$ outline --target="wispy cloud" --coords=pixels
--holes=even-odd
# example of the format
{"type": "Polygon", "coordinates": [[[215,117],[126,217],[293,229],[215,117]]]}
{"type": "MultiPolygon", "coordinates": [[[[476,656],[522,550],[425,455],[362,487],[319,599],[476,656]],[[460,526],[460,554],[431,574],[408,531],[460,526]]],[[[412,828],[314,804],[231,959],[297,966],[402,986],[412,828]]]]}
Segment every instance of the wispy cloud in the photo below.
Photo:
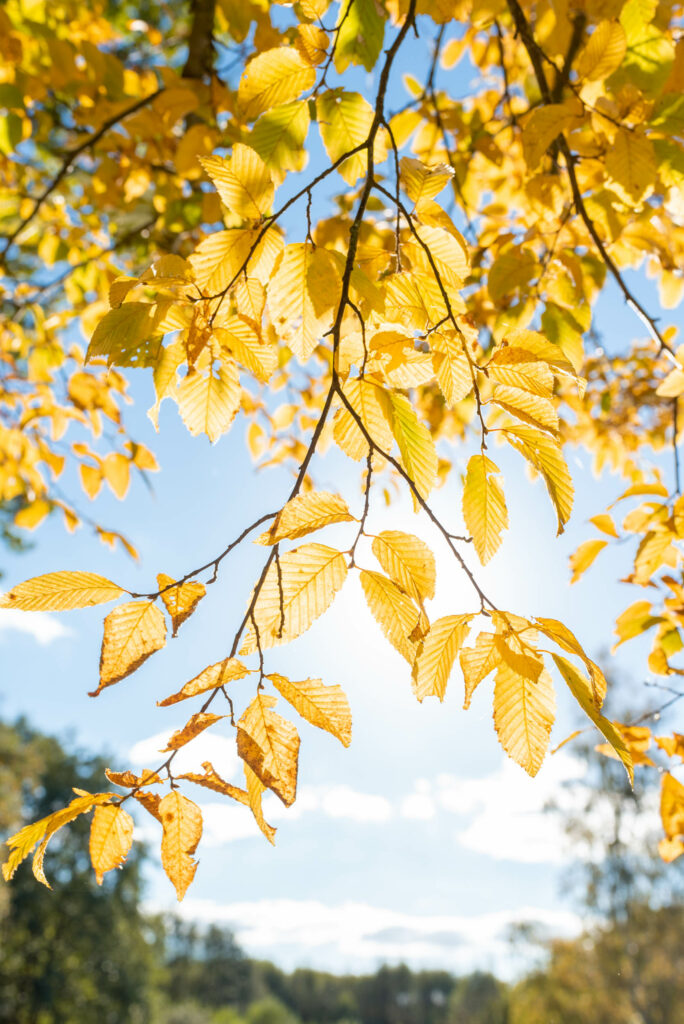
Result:
{"type": "Polygon", "coordinates": [[[313,900],[269,899],[220,905],[215,900],[185,899],[180,909],[183,916],[195,920],[221,923],[231,928],[244,948],[253,955],[272,957],[284,965],[308,964],[340,970],[372,969],[380,961],[441,965],[457,970],[484,963],[497,964],[511,959],[509,928],[518,923],[534,924],[548,934],[569,936],[577,934],[582,926],[579,917],[570,911],[544,909],[527,906],[476,915],[424,914],[407,913],[358,902],[328,904],[313,900]]]}
{"type": "Polygon", "coordinates": [[[30,635],[37,643],[43,646],[51,643],[58,639],[73,635],[72,630],[67,627],[59,620],[44,612],[33,612],[29,613],[13,609],[0,610],[0,637],[7,632],[19,632],[30,635]]]}

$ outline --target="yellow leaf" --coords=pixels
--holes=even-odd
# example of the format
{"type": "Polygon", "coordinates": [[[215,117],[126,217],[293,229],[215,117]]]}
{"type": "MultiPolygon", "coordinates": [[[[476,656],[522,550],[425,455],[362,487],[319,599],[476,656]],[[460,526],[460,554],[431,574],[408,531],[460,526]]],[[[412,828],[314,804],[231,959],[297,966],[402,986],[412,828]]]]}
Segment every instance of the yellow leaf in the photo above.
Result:
{"type": "Polygon", "coordinates": [[[656,394],[660,397],[671,398],[676,398],[681,396],[684,391],[684,371],[677,367],[669,372],[667,376],[663,379],[656,390],[656,394]]]}
{"type": "Polygon", "coordinates": [[[170,304],[169,300],[158,303],[134,302],[125,302],[120,306],[109,311],[98,324],[92,336],[86,355],[86,361],[99,356],[106,357],[109,365],[128,366],[145,365],[148,352],[155,355],[161,344],[161,339],[164,332],[161,324],[168,311],[170,304]]]}
{"type": "Polygon", "coordinates": [[[401,184],[409,198],[416,204],[421,200],[428,199],[434,199],[452,179],[454,175],[453,168],[446,164],[440,164],[428,166],[417,159],[409,157],[402,157],[400,163],[401,184]]]}
{"type": "Polygon", "coordinates": [[[318,247],[314,249],[309,242],[287,244],[268,289],[268,303],[273,322],[281,332],[292,327],[292,335],[287,337],[289,346],[301,362],[306,362],[311,356],[325,331],[332,325],[332,313],[340,288],[340,279],[333,261],[325,249],[318,247]]]}
{"type": "Polygon", "coordinates": [[[223,360],[217,377],[212,370],[207,375],[192,369],[179,385],[177,396],[179,411],[182,419],[190,433],[194,435],[205,433],[213,444],[228,430],[240,407],[241,391],[236,364],[231,360],[223,360]]]}
{"type": "Polygon", "coordinates": [[[247,119],[255,119],[258,115],[271,108],[296,99],[303,91],[312,87],[316,80],[316,70],[307,63],[296,49],[285,47],[279,47],[259,53],[247,64],[240,81],[237,95],[238,103],[247,119]]]}
{"type": "Polygon", "coordinates": [[[166,873],[176,890],[178,902],[182,900],[195,875],[197,864],[193,857],[202,834],[202,815],[199,807],[176,789],[166,795],[159,804],[158,813],[163,829],[161,848],[162,864],[166,873]]]}
{"type": "Polygon", "coordinates": [[[157,583],[160,591],[162,600],[172,621],[173,636],[176,636],[179,627],[195,610],[199,602],[206,595],[206,587],[201,583],[192,581],[181,584],[176,584],[172,577],[159,573],[157,577],[157,583]]]}
{"type": "Polygon", "coordinates": [[[0,608],[11,608],[24,611],[61,611],[89,607],[114,600],[126,592],[122,588],[103,577],[93,573],[76,571],[60,571],[36,577],[17,585],[0,597],[0,608]]]}
{"type": "Polygon", "coordinates": [[[2,867],[3,877],[7,882],[13,877],[19,864],[32,852],[36,844],[40,844],[34,855],[33,864],[33,873],[37,879],[50,888],[43,870],[43,861],[46,847],[49,840],[60,828],[72,821],[81,814],[90,810],[93,806],[109,802],[117,797],[115,793],[95,794],[81,792],[67,807],[26,826],[6,840],[6,844],[10,849],[10,856],[2,867]]]}
{"type": "Polygon", "coordinates": [[[515,426],[506,428],[503,432],[509,442],[542,476],[557,513],[558,525],[558,534],[562,533],[572,511],[574,489],[568,468],[563,456],[559,442],[532,427],[515,426]]]}
{"type": "Polygon", "coordinates": [[[97,883],[101,885],[105,873],[122,865],[125,861],[132,846],[134,825],[133,818],[120,806],[109,804],[96,807],[92,820],[89,843],[89,851],[91,862],[95,872],[97,883]]]}
{"type": "MultiPolygon", "coordinates": [[[[330,90],[317,98],[317,115],[322,141],[331,163],[335,163],[340,157],[364,143],[368,137],[374,115],[373,109],[365,98],[358,93],[330,90]]],[[[348,185],[353,186],[367,171],[367,151],[361,150],[343,162],[337,170],[348,185]]]]}
{"type": "Polygon", "coordinates": [[[435,594],[436,570],[434,555],[427,545],[416,536],[399,531],[383,531],[372,540],[372,551],[382,567],[391,579],[410,596],[419,602],[425,599],[433,599],[435,594]]]}
{"type": "Polygon", "coordinates": [[[669,773],[665,773],[662,778],[661,791],[660,811],[667,842],[663,841],[659,844],[659,851],[662,858],[668,862],[674,861],[684,850],[684,814],[684,786],[673,776],[669,773]]]}
{"type": "Polygon", "coordinates": [[[448,405],[453,407],[456,403],[463,400],[473,390],[473,380],[469,362],[464,348],[465,339],[455,332],[443,330],[432,334],[430,340],[433,355],[432,359],[435,374],[441,391],[448,405]]]}
{"type": "Polygon", "coordinates": [[[588,657],[572,632],[558,620],[546,618],[535,618],[535,624],[546,636],[567,652],[579,656],[584,663],[590,675],[593,699],[596,707],[600,708],[605,698],[607,686],[605,677],[601,669],[588,657]]]}
{"type": "Polygon", "coordinates": [[[100,680],[98,688],[89,695],[96,696],[103,688],[118,682],[132,673],[152,654],[163,647],[166,641],[166,624],[162,613],[153,602],[134,601],[118,606],[104,619],[104,633],[100,661],[100,680]]]}
{"type": "Polygon", "coordinates": [[[684,735],[679,733],[673,732],[672,736],[667,736],[655,737],[655,741],[659,748],[663,750],[668,757],[678,756],[684,763],[684,735]]]}
{"type": "Polygon", "coordinates": [[[186,780],[232,798],[244,805],[249,805],[249,797],[247,792],[229,783],[221,778],[215,770],[210,762],[203,762],[204,774],[190,772],[175,777],[179,780],[186,780]]]}
{"type": "Polygon", "coordinates": [[[122,453],[112,452],[103,460],[102,467],[105,479],[116,496],[121,500],[125,497],[129,487],[130,481],[130,462],[122,453]]]}
{"type": "Polygon", "coordinates": [[[596,708],[590,683],[577,669],[574,665],[561,655],[552,654],[554,661],[567,685],[585,713],[605,737],[623,764],[630,780],[633,785],[633,769],[631,753],[621,733],[612,722],[603,716],[596,708]]]}
{"type": "Polygon", "coordinates": [[[250,143],[263,159],[267,167],[271,167],[276,175],[289,170],[299,171],[303,170],[307,159],[307,153],[304,147],[309,128],[310,120],[308,103],[303,100],[278,106],[264,113],[257,121],[249,139],[250,143]]]}
{"type": "Polygon", "coordinates": [[[246,782],[246,786],[248,797],[248,804],[257,823],[261,831],[271,844],[274,845],[275,841],[276,828],[267,823],[264,818],[262,808],[262,794],[266,788],[261,780],[250,767],[248,763],[244,760],[243,765],[246,782]]]}
{"type": "Polygon", "coordinates": [[[240,653],[249,655],[257,649],[255,622],[259,632],[260,647],[267,648],[293,640],[307,630],[315,619],[325,612],[342,586],[347,576],[347,567],[344,555],[332,548],[312,542],[286,553],[270,566],[256,601],[251,624],[240,653]]]}
{"type": "Polygon", "coordinates": [[[132,771],[128,770],[119,772],[109,769],[105,769],[105,775],[112,784],[128,788],[138,788],[138,787],[162,783],[162,778],[155,772],[145,768],[140,776],[135,775],[132,771]]]}
{"type": "Polygon", "coordinates": [[[494,352],[487,366],[487,374],[500,384],[523,389],[541,397],[550,398],[553,393],[553,374],[548,364],[526,349],[515,346],[505,345],[494,352]]]}
{"type": "Polygon", "coordinates": [[[616,528],[612,517],[606,513],[602,513],[590,518],[589,521],[600,531],[609,536],[619,539],[619,534],[616,528]]]}
{"type": "Polygon", "coordinates": [[[347,70],[350,63],[362,65],[368,71],[372,71],[376,64],[382,48],[384,33],[384,21],[381,15],[381,8],[372,0],[347,0],[340,7],[340,15],[337,31],[337,45],[335,49],[335,68],[340,75],[347,70]]]}
{"type": "Polygon", "coordinates": [[[214,156],[200,158],[200,162],[215,186],[222,201],[232,213],[245,219],[258,220],[270,210],[274,197],[274,186],[270,173],[263,160],[255,150],[241,143],[235,143],[230,159],[214,156]]]}
{"type": "Polygon", "coordinates": [[[493,388],[492,401],[512,415],[533,426],[557,434],[559,425],[558,416],[552,402],[547,398],[531,393],[526,390],[496,383],[493,388]]]}
{"type": "Polygon", "coordinates": [[[198,286],[209,294],[216,294],[223,291],[237,276],[246,263],[255,240],[254,232],[243,228],[214,232],[202,241],[190,258],[198,286]]]}
{"type": "Polygon", "coordinates": [[[352,724],[351,713],[346,695],[339,685],[325,686],[320,679],[310,679],[294,682],[280,675],[269,675],[268,678],[279,693],[300,715],[313,725],[332,734],[346,747],[350,746],[352,724]]]}
{"type": "MultiPolygon", "coordinates": [[[[219,342],[222,350],[237,360],[262,383],[268,382],[278,366],[278,354],[276,346],[264,342],[255,329],[240,316],[232,316],[215,329],[215,336],[219,342]]],[[[254,282],[257,288],[261,287],[258,282],[254,282]]],[[[257,319],[261,320],[260,312],[257,319]]]]}
{"type": "Polygon", "coordinates": [[[607,78],[620,66],[627,50],[627,39],[624,30],[618,21],[603,21],[597,25],[590,38],[577,59],[576,69],[580,77],[588,81],[596,81],[607,78]]]}
{"type": "Polygon", "coordinates": [[[664,564],[669,564],[668,553],[672,540],[676,538],[666,530],[648,531],[639,545],[634,562],[634,582],[641,585],[648,585],[654,573],[664,564]]]}
{"type": "Polygon", "coordinates": [[[421,622],[421,612],[408,595],[389,579],[378,572],[362,571],[359,576],[369,608],[389,641],[412,666],[415,660],[416,642],[412,639],[412,635],[421,622]]]}
{"type": "Polygon", "coordinates": [[[653,144],[640,129],[627,129],[619,127],[613,143],[609,148],[606,157],[606,170],[612,179],[621,197],[627,202],[640,202],[655,184],[657,176],[657,168],[653,144]]]}
{"type": "Polygon", "coordinates": [[[423,245],[411,235],[403,247],[409,258],[414,269],[419,269],[428,274],[434,275],[436,271],[443,284],[457,289],[461,287],[470,270],[470,260],[466,243],[460,234],[447,231],[437,226],[418,224],[415,229],[423,245]],[[429,258],[424,246],[428,248],[432,261],[429,258]]]}
{"type": "Polygon", "coordinates": [[[523,119],[523,131],[522,138],[525,160],[530,171],[534,171],[553,142],[561,132],[569,131],[582,125],[584,118],[584,110],[581,101],[575,97],[561,104],[550,104],[538,107],[528,116],[523,119]]]}
{"type": "Polygon", "coordinates": [[[486,564],[497,551],[502,541],[502,533],[509,525],[504,493],[499,480],[495,478],[500,472],[497,466],[483,454],[471,456],[468,463],[462,501],[463,513],[466,526],[473,539],[475,549],[482,564],[486,564]]]}
{"type": "Polygon", "coordinates": [[[222,661],[205,668],[202,672],[187,683],[176,693],[159,702],[157,706],[164,707],[169,706],[181,701],[220,687],[233,680],[242,678],[249,674],[249,670],[236,658],[227,658],[222,661]]]}
{"type": "Polygon", "coordinates": [[[461,649],[459,659],[465,682],[464,710],[469,709],[475,688],[493,671],[500,665],[502,659],[496,642],[497,638],[493,633],[481,632],[478,636],[474,647],[461,649]]]}
{"type": "Polygon", "coordinates": [[[296,795],[299,743],[299,736],[293,724],[271,710],[278,703],[275,697],[259,693],[252,701],[239,720],[237,736],[238,754],[249,766],[265,786],[275,792],[285,805],[289,806],[294,802],[296,795]]]}
{"type": "Polygon", "coordinates": [[[433,622],[418,651],[413,670],[413,687],[415,695],[421,703],[426,696],[436,696],[443,702],[447,685],[456,657],[468,634],[472,615],[455,615],[441,618],[433,622]]]}
{"type": "Polygon", "coordinates": [[[322,63],[326,58],[329,41],[327,34],[324,30],[314,25],[303,24],[298,26],[298,36],[295,41],[295,45],[298,51],[308,63],[315,67],[322,63]]]}
{"type": "Polygon", "coordinates": [[[569,560],[573,574],[571,579],[571,583],[575,583],[592,564],[602,549],[606,547],[608,542],[600,539],[592,539],[580,544],[569,560]]]}
{"type": "MultiPolygon", "coordinates": [[[[390,397],[392,416],[392,430],[400,451],[402,465],[415,486],[417,492],[425,500],[437,481],[438,459],[434,441],[430,432],[424,424],[420,422],[410,401],[403,395],[392,393],[390,397]]],[[[419,507],[414,494],[414,509],[419,507]]]]}
{"type": "Polygon", "coordinates": [[[257,538],[255,542],[265,545],[272,545],[282,540],[299,538],[330,524],[334,523],[354,520],[344,499],[339,495],[326,492],[310,492],[303,495],[298,496],[287,502],[275,518],[271,527],[257,538]]]}
{"type": "Polygon", "coordinates": [[[501,744],[506,753],[532,776],[536,775],[548,749],[551,729],[555,718],[555,700],[551,676],[544,669],[536,682],[519,675],[508,664],[501,664],[497,670],[494,695],[494,724],[501,744]]]}
{"type": "Polygon", "coordinates": [[[165,751],[176,750],[187,744],[206,729],[224,717],[213,713],[199,712],[192,716],[182,729],[175,731],[168,741],[165,751]]]}
{"type": "MultiPolygon", "coordinates": [[[[354,378],[345,382],[342,389],[347,400],[364,426],[371,439],[383,452],[388,453],[392,446],[393,440],[391,421],[391,411],[388,394],[383,388],[361,379],[354,378]]],[[[352,414],[344,406],[335,417],[333,433],[335,440],[339,446],[349,457],[358,461],[368,455],[369,446],[352,414]]]]}

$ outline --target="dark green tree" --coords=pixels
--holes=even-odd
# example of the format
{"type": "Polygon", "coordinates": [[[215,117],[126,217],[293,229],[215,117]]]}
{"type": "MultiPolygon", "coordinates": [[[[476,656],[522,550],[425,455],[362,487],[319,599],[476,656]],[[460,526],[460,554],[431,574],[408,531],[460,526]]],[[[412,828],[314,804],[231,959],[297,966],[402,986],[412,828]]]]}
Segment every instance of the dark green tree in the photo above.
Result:
{"type": "MultiPolygon", "coordinates": [[[[0,1023],[9,1024],[146,1024],[151,1019],[153,992],[160,961],[158,939],[153,923],[146,921],[140,910],[142,887],[141,868],[143,853],[137,844],[124,869],[108,874],[102,887],[97,886],[88,856],[88,819],[83,817],[61,832],[49,850],[52,893],[36,885],[28,864],[23,865],[12,884],[4,887],[0,927],[0,1023]]],[[[104,766],[102,758],[66,752],[61,743],[30,728],[24,720],[12,725],[0,724],[0,826],[5,833],[50,813],[69,802],[72,787],[94,790],[100,783],[104,766]]]]}

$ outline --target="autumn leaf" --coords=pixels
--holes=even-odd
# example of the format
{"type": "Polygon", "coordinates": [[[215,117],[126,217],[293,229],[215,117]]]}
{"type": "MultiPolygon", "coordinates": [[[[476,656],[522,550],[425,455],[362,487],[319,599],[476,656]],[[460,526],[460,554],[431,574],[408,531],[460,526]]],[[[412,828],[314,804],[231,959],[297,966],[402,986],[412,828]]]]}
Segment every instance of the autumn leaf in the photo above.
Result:
{"type": "Polygon", "coordinates": [[[555,718],[555,699],[551,677],[546,670],[542,671],[536,682],[522,676],[506,664],[501,664],[497,670],[494,694],[494,723],[499,740],[506,753],[532,776],[536,775],[548,750],[551,729],[555,718]]]}
{"type": "Polygon", "coordinates": [[[475,548],[482,564],[486,564],[496,552],[502,541],[501,532],[509,527],[508,516],[503,490],[497,478],[500,472],[497,466],[483,454],[472,456],[468,464],[463,494],[463,512],[466,526],[472,536],[475,548]]]}
{"type": "Polygon", "coordinates": [[[340,686],[325,686],[320,679],[309,679],[293,682],[282,675],[268,675],[269,680],[284,699],[305,719],[313,725],[332,734],[346,747],[351,744],[351,713],[347,698],[340,686]]]}
{"type": "Polygon", "coordinates": [[[421,621],[421,611],[407,594],[390,579],[379,573],[368,571],[361,571],[360,578],[365,597],[371,612],[389,641],[411,665],[415,661],[416,642],[411,638],[421,621]]]}
{"type": "Polygon", "coordinates": [[[238,722],[238,753],[266,787],[276,793],[287,807],[295,801],[297,781],[299,745],[299,737],[294,725],[272,711],[278,700],[273,696],[257,694],[238,722]]]}
{"type": "Polygon", "coordinates": [[[169,738],[164,752],[179,749],[225,716],[215,714],[206,712],[199,712],[191,716],[186,724],[169,738]]]}
{"type": "Polygon", "coordinates": [[[413,670],[413,688],[417,698],[421,703],[426,696],[437,696],[442,702],[446,692],[447,683],[457,656],[467,636],[472,615],[454,615],[441,618],[432,623],[419,648],[413,670]]]}
{"type": "Polygon", "coordinates": [[[132,845],[134,825],[133,819],[121,806],[110,804],[96,807],[92,819],[89,844],[89,853],[98,884],[102,885],[104,873],[121,866],[125,861],[132,845]]]}
{"type": "Polygon", "coordinates": [[[104,619],[104,632],[100,660],[100,681],[97,689],[89,695],[96,696],[106,687],[117,683],[135,671],[150,656],[166,644],[166,626],[163,615],[154,602],[133,601],[119,606],[104,619]]]}
{"type": "Polygon", "coordinates": [[[326,492],[312,492],[296,497],[286,503],[275,518],[271,527],[257,538],[256,543],[272,545],[284,539],[295,539],[333,523],[349,521],[354,520],[344,499],[339,495],[326,492]]]}
{"type": "Polygon", "coordinates": [[[158,813],[163,829],[161,848],[162,866],[176,890],[178,902],[182,900],[195,875],[197,863],[193,858],[202,834],[202,817],[200,808],[174,788],[159,802],[158,813]]]}
{"type": "Polygon", "coordinates": [[[236,658],[228,658],[216,664],[209,666],[182,687],[179,691],[159,702],[157,706],[164,707],[169,706],[178,702],[207,692],[221,687],[234,680],[244,678],[251,671],[236,658]]]}
{"type": "Polygon", "coordinates": [[[206,595],[206,587],[201,583],[192,581],[184,583],[177,583],[172,577],[159,573],[156,578],[162,600],[171,619],[173,631],[172,636],[176,636],[180,626],[195,610],[199,602],[206,595]]]}
{"type": "Polygon", "coordinates": [[[24,611],[61,611],[89,607],[114,600],[125,593],[124,589],[105,578],[94,573],[61,571],[39,576],[17,585],[0,597],[0,608],[12,608],[24,611]]]}
{"type": "Polygon", "coordinates": [[[435,597],[436,569],[434,554],[422,540],[415,536],[397,530],[383,531],[374,538],[372,544],[373,553],[389,577],[410,596],[419,602],[425,599],[430,599],[435,597]]]}

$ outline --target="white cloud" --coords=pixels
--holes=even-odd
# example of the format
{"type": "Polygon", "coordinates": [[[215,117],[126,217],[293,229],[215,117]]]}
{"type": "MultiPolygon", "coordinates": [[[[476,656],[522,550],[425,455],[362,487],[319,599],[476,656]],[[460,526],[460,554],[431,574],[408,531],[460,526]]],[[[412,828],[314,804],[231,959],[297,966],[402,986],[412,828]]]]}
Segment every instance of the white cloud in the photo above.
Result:
{"type": "Polygon", "coordinates": [[[14,609],[0,610],[0,635],[4,632],[14,631],[21,632],[31,635],[36,642],[42,646],[47,645],[58,639],[73,635],[72,630],[67,627],[59,620],[44,612],[36,612],[28,613],[14,609]]]}
{"type": "Polygon", "coordinates": [[[526,906],[476,915],[428,914],[409,913],[353,902],[331,905],[313,900],[269,899],[220,905],[214,901],[188,898],[179,910],[184,916],[193,920],[219,922],[233,929],[239,942],[252,955],[274,958],[287,966],[304,963],[339,970],[372,968],[380,961],[440,965],[454,969],[465,969],[478,963],[503,963],[512,956],[507,934],[511,925],[523,922],[537,924],[551,934],[570,936],[580,932],[581,922],[577,915],[569,911],[544,909],[526,906]]]}
{"type": "Polygon", "coordinates": [[[563,829],[558,816],[543,812],[550,800],[576,802],[586,790],[580,782],[587,768],[584,763],[563,752],[549,758],[534,780],[507,758],[497,771],[480,778],[460,779],[450,775],[440,775],[432,782],[423,779],[401,804],[401,814],[408,818],[430,818],[440,809],[464,817],[471,817],[471,822],[457,831],[456,840],[460,845],[496,858],[526,863],[559,863],[566,857],[563,829]],[[564,789],[563,783],[572,780],[575,784],[571,791],[564,789]]]}

